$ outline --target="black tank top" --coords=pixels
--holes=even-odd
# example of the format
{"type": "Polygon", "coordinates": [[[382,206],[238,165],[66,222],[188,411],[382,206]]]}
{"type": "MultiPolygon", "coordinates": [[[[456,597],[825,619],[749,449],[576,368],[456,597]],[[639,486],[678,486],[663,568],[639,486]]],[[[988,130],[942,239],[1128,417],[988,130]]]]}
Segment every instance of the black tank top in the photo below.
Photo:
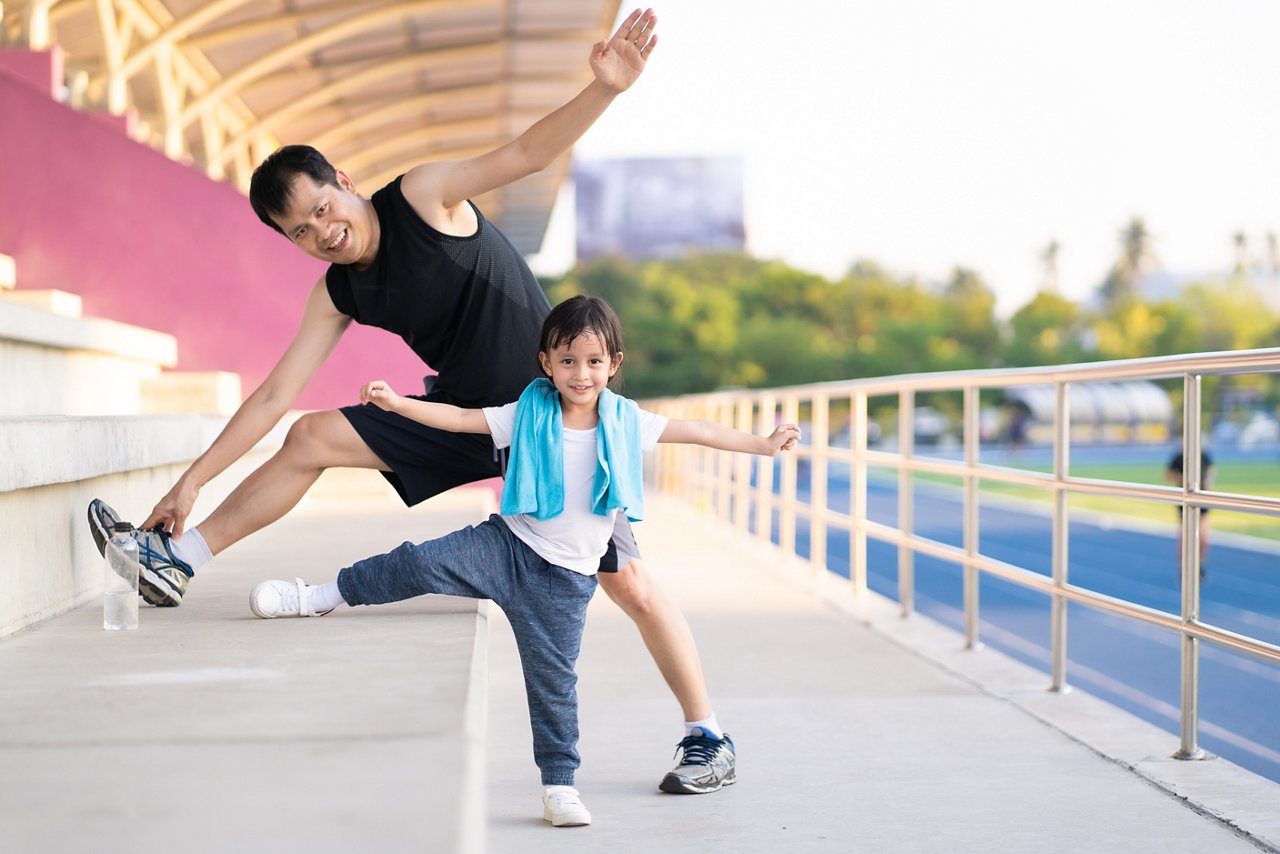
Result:
{"type": "Polygon", "coordinates": [[[479,223],[476,233],[465,238],[443,234],[423,221],[403,196],[398,178],[370,197],[380,223],[380,244],[372,266],[359,272],[351,265],[331,265],[326,274],[327,289],[336,309],[362,324],[378,327],[399,335],[425,363],[438,372],[434,390],[461,406],[476,407],[511,403],[537,374],[536,357],[541,324],[551,307],[526,262],[506,237],[471,204],[479,223]]]}

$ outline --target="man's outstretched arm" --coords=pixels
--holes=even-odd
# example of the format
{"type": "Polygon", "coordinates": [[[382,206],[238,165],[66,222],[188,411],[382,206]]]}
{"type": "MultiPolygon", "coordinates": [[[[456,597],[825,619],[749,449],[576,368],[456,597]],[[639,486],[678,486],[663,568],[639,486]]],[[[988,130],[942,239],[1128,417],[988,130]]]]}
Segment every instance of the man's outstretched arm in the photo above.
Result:
{"type": "Polygon", "coordinates": [[[244,402],[209,448],[197,458],[156,506],[141,527],[148,528],[159,525],[176,536],[181,536],[187,518],[203,485],[223,471],[256,445],[283,417],[316,371],[332,351],[352,318],[338,312],[328,294],[325,279],[321,277],[309,295],[299,329],[290,345],[264,381],[244,402]]]}
{"type": "Polygon", "coordinates": [[[658,19],[651,10],[633,12],[621,25],[612,37],[593,46],[590,57],[594,80],[569,102],[540,120],[513,141],[490,152],[473,158],[422,164],[407,172],[401,186],[406,197],[424,219],[431,224],[435,210],[451,210],[469,199],[544,169],[576,142],[606,110],[616,96],[627,89],[638,79],[657,43],[655,28],[658,19]]]}

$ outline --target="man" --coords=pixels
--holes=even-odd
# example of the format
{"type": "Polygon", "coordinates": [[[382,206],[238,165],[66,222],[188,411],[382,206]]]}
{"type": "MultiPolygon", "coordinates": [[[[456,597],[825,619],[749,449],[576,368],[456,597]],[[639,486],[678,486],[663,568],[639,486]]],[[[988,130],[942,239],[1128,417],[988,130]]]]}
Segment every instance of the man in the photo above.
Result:
{"type": "MultiPolygon", "coordinates": [[[[352,180],[309,146],[288,146],[271,155],[254,174],[249,199],[259,217],[309,255],[331,264],[325,276],[312,287],[297,335],[259,388],[249,396],[208,450],[193,462],[138,530],[143,595],[155,605],[179,606],[190,576],[218,552],[288,513],[326,468],[340,466],[379,469],[410,505],[464,483],[501,475],[502,465],[488,437],[443,433],[368,405],[304,414],[290,430],[280,451],[250,476],[196,528],[183,529],[201,487],[246,453],[282,418],[353,320],[399,334],[436,373],[423,398],[470,407],[506,404],[533,378],[539,328],[550,306],[525,261],[468,199],[539,171],[572,146],[614,100],[637,80],[657,43],[655,14],[636,10],[611,38],[593,46],[589,62],[595,79],[575,97],[511,142],[476,158],[419,164],[369,198],[360,197],[352,180]]],[[[681,612],[648,577],[627,525],[620,525],[601,569],[605,592],[633,619],[686,717],[681,763],[660,784],[665,792],[708,793],[734,781],[734,747],[714,718],[693,637],[681,612]]],[[[102,501],[91,503],[89,521],[100,550],[117,515],[102,501]]]]}

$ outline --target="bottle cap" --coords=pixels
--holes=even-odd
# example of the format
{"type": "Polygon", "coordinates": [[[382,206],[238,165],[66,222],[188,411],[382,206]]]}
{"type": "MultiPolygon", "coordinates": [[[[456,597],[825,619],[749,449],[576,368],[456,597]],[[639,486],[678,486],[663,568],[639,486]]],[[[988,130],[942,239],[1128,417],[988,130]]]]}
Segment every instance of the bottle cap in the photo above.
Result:
{"type": "Polygon", "coordinates": [[[117,521],[113,527],[113,531],[128,533],[132,531],[133,527],[131,523],[126,521],[117,521]]]}

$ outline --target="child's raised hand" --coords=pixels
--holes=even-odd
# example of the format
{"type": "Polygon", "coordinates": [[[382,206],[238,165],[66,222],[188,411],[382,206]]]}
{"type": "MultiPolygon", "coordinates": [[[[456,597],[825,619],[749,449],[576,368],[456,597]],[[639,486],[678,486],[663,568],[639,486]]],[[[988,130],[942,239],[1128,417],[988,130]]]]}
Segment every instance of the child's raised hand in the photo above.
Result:
{"type": "Polygon", "coordinates": [[[380,380],[374,380],[361,387],[360,398],[361,403],[372,403],[382,409],[391,411],[400,398],[387,382],[380,380]]]}
{"type": "Polygon", "coordinates": [[[801,434],[798,426],[794,424],[783,424],[778,426],[768,438],[769,444],[774,454],[794,448],[801,438],[801,434]]]}

